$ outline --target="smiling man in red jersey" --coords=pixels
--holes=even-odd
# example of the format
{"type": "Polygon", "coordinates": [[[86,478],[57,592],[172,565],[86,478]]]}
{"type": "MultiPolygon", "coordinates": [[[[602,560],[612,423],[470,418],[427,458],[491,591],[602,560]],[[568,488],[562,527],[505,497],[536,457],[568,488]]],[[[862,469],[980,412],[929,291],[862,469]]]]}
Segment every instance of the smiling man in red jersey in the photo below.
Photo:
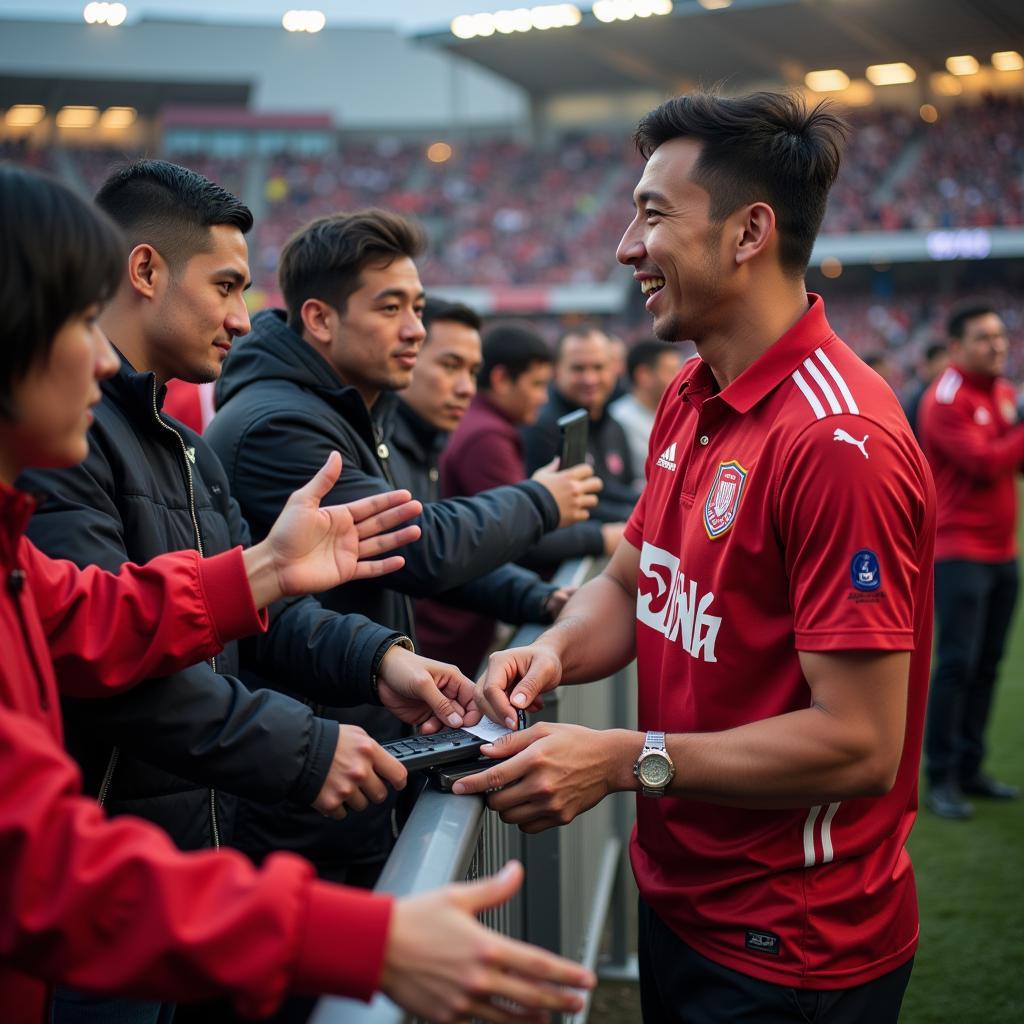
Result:
{"type": "Polygon", "coordinates": [[[630,854],[641,897],[639,938],[642,1005],[647,1024],[896,1021],[919,937],[915,887],[905,843],[914,821],[930,649],[935,500],[931,475],[892,391],[832,332],[820,297],[806,293],[804,275],[838,167],[846,126],[824,103],[809,111],[796,95],[761,93],[733,99],[702,93],[672,99],[643,118],[635,138],[647,164],[634,193],[635,212],[616,253],[644,293],[657,338],[693,341],[699,357],[688,361],[660,403],[650,444],[644,494],[606,571],[571,597],[555,625],[529,647],[493,655],[476,702],[500,721],[557,685],[606,678],[636,655],[640,730],[595,731],[568,724],[538,724],[483,750],[506,761],[455,786],[458,791],[498,790],[487,798],[506,820],[532,833],[571,820],[614,790],[637,792],[637,820],[630,854]]]}
{"type": "Polygon", "coordinates": [[[948,322],[950,364],[922,397],[917,421],[922,445],[935,473],[938,501],[935,580],[936,593],[937,657],[930,688],[926,745],[927,805],[937,816],[953,819],[971,818],[974,809],[964,795],[1001,800],[1017,798],[1018,788],[984,773],[985,732],[1001,660],[1018,595],[1017,544],[1017,478],[1024,464],[1024,426],[1017,422],[1015,387],[1003,377],[1009,343],[1004,322],[990,304],[975,302],[955,309],[948,322]]]}

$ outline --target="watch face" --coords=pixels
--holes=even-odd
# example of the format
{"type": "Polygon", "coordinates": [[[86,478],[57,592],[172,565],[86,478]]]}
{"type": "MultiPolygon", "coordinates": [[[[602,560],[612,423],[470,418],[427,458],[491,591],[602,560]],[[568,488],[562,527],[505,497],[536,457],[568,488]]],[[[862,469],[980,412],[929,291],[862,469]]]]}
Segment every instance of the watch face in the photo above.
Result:
{"type": "Polygon", "coordinates": [[[673,773],[669,763],[663,756],[655,754],[644,757],[641,761],[639,767],[639,776],[643,785],[653,788],[659,788],[665,786],[670,780],[673,773]]]}

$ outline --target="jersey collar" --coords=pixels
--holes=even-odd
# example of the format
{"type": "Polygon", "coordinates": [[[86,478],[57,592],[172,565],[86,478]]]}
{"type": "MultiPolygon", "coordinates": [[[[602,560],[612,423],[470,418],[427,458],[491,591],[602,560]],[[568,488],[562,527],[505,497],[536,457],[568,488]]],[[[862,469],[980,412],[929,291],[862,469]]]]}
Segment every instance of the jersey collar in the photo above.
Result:
{"type": "MultiPolygon", "coordinates": [[[[820,295],[809,293],[810,306],[803,316],[725,389],[718,394],[719,398],[740,414],[745,414],[796,370],[813,351],[835,336],[825,316],[824,303],[820,295]]],[[[706,364],[700,361],[694,372],[681,384],[680,395],[688,399],[701,397],[705,400],[715,391],[714,377],[706,364]]]]}

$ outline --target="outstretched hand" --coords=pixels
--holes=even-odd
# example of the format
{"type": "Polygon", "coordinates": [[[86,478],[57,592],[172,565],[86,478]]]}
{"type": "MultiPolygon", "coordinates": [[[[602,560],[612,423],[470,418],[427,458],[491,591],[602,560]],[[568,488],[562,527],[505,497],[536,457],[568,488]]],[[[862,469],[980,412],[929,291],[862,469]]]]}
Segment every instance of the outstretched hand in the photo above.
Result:
{"type": "Polygon", "coordinates": [[[505,904],[521,886],[523,874],[521,865],[511,861],[497,875],[468,883],[451,884],[433,892],[396,900],[379,987],[396,1003],[418,1016],[447,1021],[471,1019],[503,1024],[547,1021],[551,1012],[576,1012],[583,1008],[583,998],[574,989],[592,989],[597,981],[591,971],[546,951],[488,930],[475,917],[483,911],[505,904]]]}
{"type": "Polygon", "coordinates": [[[418,539],[421,530],[416,525],[395,529],[422,511],[422,505],[405,490],[370,496],[346,504],[322,507],[320,503],[336,484],[342,468],[341,455],[333,451],[324,465],[306,485],[293,493],[264,541],[244,553],[256,604],[260,608],[281,596],[314,593],[327,590],[353,580],[375,577],[400,569],[405,562],[401,555],[378,559],[378,555],[418,539]]]}
{"type": "Polygon", "coordinates": [[[419,726],[422,733],[432,733],[443,729],[475,724],[482,717],[473,702],[474,684],[453,665],[426,658],[396,645],[387,651],[378,669],[378,695],[383,706],[405,723],[419,726]]]}

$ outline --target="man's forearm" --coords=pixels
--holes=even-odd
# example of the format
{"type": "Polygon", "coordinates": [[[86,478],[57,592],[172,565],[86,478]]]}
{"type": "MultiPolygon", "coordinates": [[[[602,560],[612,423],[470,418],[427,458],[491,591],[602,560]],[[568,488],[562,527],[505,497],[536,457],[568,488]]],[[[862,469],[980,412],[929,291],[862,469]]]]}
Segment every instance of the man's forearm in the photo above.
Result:
{"type": "Polygon", "coordinates": [[[538,639],[537,644],[551,648],[558,655],[562,668],[562,683],[579,683],[602,679],[615,673],[632,660],[635,654],[635,596],[607,573],[603,573],[580,588],[567,603],[555,624],[538,639]]]}

